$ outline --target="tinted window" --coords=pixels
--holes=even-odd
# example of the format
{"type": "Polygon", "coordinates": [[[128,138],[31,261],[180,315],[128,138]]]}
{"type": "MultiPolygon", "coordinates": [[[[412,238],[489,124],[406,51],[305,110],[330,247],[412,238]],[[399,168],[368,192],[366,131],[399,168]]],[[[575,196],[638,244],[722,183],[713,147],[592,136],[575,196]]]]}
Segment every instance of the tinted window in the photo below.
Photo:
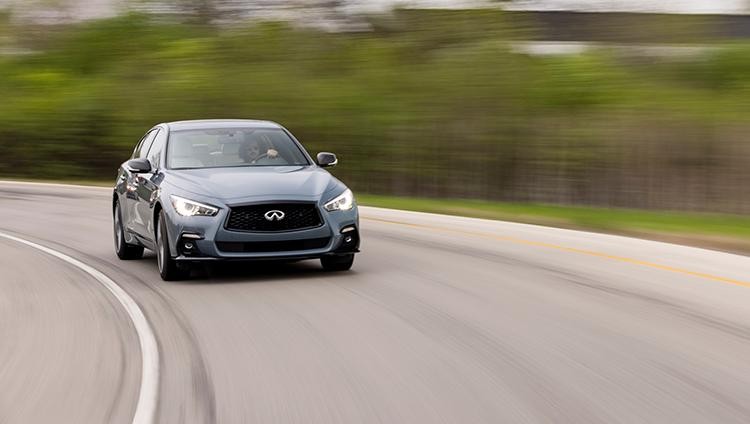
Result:
{"type": "Polygon", "coordinates": [[[134,154],[134,158],[146,158],[147,153],[152,145],[154,138],[158,130],[152,130],[143,138],[136,150],[134,154]]]}
{"type": "Polygon", "coordinates": [[[163,130],[158,130],[158,134],[157,134],[151,147],[148,153],[148,158],[151,164],[154,169],[158,169],[161,164],[161,154],[166,144],[167,132],[163,130]]]}
{"type": "Polygon", "coordinates": [[[256,166],[300,166],[311,165],[299,145],[283,130],[276,128],[232,128],[230,129],[213,129],[172,131],[169,137],[169,146],[167,152],[168,166],[173,169],[198,168],[256,166]]]}

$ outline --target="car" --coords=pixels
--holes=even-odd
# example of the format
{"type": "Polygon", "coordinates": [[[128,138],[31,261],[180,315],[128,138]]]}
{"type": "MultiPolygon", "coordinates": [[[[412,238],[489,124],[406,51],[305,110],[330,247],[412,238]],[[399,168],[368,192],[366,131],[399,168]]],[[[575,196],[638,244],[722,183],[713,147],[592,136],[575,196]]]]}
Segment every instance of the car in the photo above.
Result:
{"type": "Polygon", "coordinates": [[[115,252],[122,261],[142,258],[145,249],[155,250],[160,276],[167,281],[188,278],[194,264],[206,262],[275,260],[284,261],[319,259],[325,271],[345,271],[351,268],[360,245],[358,208],[351,190],[325,170],[338,164],[336,154],[319,152],[314,160],[290,132],[277,123],[257,120],[197,120],[164,123],[154,126],[138,142],[130,159],[120,166],[113,191],[112,206],[115,252]]]}

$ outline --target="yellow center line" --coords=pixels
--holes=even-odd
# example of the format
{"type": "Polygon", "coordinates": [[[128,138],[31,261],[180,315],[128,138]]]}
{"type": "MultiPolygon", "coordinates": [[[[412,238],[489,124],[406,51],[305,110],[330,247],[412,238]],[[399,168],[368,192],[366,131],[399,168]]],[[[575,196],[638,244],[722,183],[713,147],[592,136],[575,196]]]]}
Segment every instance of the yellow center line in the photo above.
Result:
{"type": "Polygon", "coordinates": [[[750,281],[743,281],[711,274],[693,271],[647,261],[588,250],[542,242],[535,241],[483,232],[479,232],[453,229],[431,225],[408,223],[378,218],[362,217],[366,220],[440,232],[451,234],[458,234],[496,240],[536,247],[563,251],[601,258],[609,260],[622,262],[689,276],[750,288],[750,281]]]}

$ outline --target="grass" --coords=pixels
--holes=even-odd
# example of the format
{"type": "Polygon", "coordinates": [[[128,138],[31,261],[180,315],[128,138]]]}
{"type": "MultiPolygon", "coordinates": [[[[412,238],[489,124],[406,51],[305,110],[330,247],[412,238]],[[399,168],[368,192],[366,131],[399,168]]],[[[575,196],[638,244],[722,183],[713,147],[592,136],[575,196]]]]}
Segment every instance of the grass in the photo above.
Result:
{"type": "Polygon", "coordinates": [[[363,205],[397,209],[509,221],[575,229],[582,229],[615,234],[635,235],[641,237],[746,253],[750,252],[750,217],[735,215],[656,211],[533,204],[523,204],[455,199],[435,199],[409,198],[374,195],[357,195],[358,202],[363,205]]]}

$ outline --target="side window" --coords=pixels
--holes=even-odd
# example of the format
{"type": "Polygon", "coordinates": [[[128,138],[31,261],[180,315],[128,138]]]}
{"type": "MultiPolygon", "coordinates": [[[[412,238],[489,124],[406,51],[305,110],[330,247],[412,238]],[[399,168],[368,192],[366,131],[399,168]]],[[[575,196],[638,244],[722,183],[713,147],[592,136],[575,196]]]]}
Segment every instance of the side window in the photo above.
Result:
{"type": "Polygon", "coordinates": [[[147,153],[149,150],[158,131],[158,130],[153,130],[148,133],[142,140],[134,153],[134,158],[146,158],[147,153]]]}
{"type": "Polygon", "coordinates": [[[157,169],[161,167],[161,156],[167,141],[167,132],[163,130],[157,130],[158,132],[154,141],[148,153],[148,158],[153,168],[157,169]]]}

